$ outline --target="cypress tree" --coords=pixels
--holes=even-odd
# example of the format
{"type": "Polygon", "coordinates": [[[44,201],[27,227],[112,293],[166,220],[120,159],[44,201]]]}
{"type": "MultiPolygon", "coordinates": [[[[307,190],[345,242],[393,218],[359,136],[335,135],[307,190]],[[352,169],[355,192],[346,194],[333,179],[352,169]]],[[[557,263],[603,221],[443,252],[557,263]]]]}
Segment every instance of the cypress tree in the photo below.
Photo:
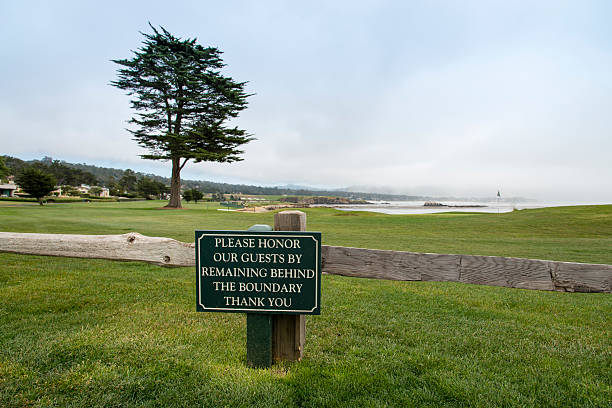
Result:
{"type": "Polygon", "coordinates": [[[34,167],[30,167],[23,170],[17,177],[15,181],[20,187],[24,191],[36,199],[40,205],[43,205],[43,198],[55,189],[56,180],[53,176],[42,171],[34,167]]]}
{"type": "Polygon", "coordinates": [[[145,39],[141,48],[134,52],[133,58],[112,60],[123,68],[118,69],[118,79],[110,84],[125,91],[132,97],[131,106],[137,113],[129,122],[135,125],[135,130],[128,130],[140,146],[148,150],[147,154],[141,155],[143,159],[160,160],[170,160],[172,165],[169,208],[180,208],[180,173],[188,161],[201,162],[233,162],[242,160],[238,147],[254,139],[245,130],[229,126],[227,122],[238,115],[247,105],[246,82],[237,82],[230,77],[222,75],[220,71],[224,66],[219,48],[200,46],[195,38],[183,40],[174,36],[162,27],[158,30],[150,24],[153,34],[142,33],[145,39]]]}

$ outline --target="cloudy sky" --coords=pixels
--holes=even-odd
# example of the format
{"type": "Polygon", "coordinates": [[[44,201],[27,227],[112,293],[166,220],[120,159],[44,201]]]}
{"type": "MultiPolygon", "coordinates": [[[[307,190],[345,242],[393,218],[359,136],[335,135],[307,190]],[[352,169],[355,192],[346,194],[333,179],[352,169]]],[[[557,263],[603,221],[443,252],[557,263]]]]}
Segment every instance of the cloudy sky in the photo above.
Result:
{"type": "Polygon", "coordinates": [[[296,184],[330,188],[357,186],[417,194],[493,196],[499,188],[505,196],[524,196],[538,199],[612,201],[612,1],[358,1],[147,1],[0,1],[0,153],[27,159],[47,157],[69,161],[132,169],[169,176],[169,164],[139,159],[143,152],[124,129],[131,114],[128,97],[108,83],[116,78],[116,67],[110,59],[129,58],[142,41],[140,31],[149,32],[148,21],[182,37],[197,37],[200,43],[220,48],[228,65],[223,72],[240,81],[249,81],[250,103],[237,122],[258,139],[247,146],[243,162],[231,164],[187,164],[183,178],[266,185],[296,184]]]}

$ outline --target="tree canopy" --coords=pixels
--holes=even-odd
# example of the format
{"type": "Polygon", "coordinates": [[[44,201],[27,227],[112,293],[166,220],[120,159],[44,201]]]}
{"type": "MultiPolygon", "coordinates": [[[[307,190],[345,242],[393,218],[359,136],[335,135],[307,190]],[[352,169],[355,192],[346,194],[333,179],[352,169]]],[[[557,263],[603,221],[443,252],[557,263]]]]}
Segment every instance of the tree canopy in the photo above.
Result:
{"type": "Polygon", "coordinates": [[[1,182],[9,176],[9,170],[7,166],[6,166],[3,158],[1,156],[0,159],[0,182],[1,182]]]}
{"type": "Polygon", "coordinates": [[[79,186],[82,184],[94,185],[98,183],[96,176],[89,172],[72,167],[66,163],[59,160],[54,160],[50,157],[46,156],[41,160],[34,160],[27,162],[17,158],[9,156],[0,157],[7,165],[9,174],[17,175],[27,168],[32,167],[39,169],[41,172],[52,175],[56,180],[58,185],[64,185],[79,186]]]}
{"type": "Polygon", "coordinates": [[[38,168],[30,167],[22,171],[16,178],[16,183],[27,193],[38,200],[39,204],[43,206],[43,198],[55,189],[56,180],[52,175],[45,173],[38,168]]]}
{"type": "Polygon", "coordinates": [[[191,190],[186,190],[183,192],[183,196],[184,200],[188,203],[192,200],[193,200],[193,190],[189,189],[191,190]]]}
{"type": "Polygon", "coordinates": [[[192,189],[192,197],[193,199],[197,204],[198,200],[202,200],[203,198],[204,197],[202,192],[196,189],[192,189]]]}
{"type": "Polygon", "coordinates": [[[166,185],[158,181],[153,180],[147,177],[141,177],[136,184],[136,189],[140,195],[148,199],[155,197],[160,198],[169,191],[166,185]]]}
{"type": "Polygon", "coordinates": [[[149,153],[141,155],[143,159],[172,161],[171,196],[168,207],[180,208],[180,172],[188,161],[232,162],[241,160],[239,146],[254,139],[245,130],[229,126],[227,122],[238,115],[247,105],[246,82],[237,82],[230,77],[222,75],[220,71],[225,65],[222,61],[220,49],[212,47],[205,47],[197,43],[197,39],[183,39],[176,37],[162,27],[158,30],[150,24],[153,34],[144,34],[143,44],[134,54],[133,58],[112,60],[123,68],[118,69],[118,79],[110,84],[125,91],[132,97],[131,106],[137,113],[130,121],[134,128],[129,130],[139,145],[147,149],[149,153]]]}
{"type": "Polygon", "coordinates": [[[58,160],[47,162],[43,161],[37,165],[41,171],[45,172],[54,176],[59,184],[78,186],[82,184],[93,185],[97,184],[97,179],[93,174],[77,169],[71,168],[62,163],[58,160]]]}
{"type": "Polygon", "coordinates": [[[138,181],[136,174],[132,169],[126,169],[123,175],[119,181],[118,184],[122,192],[130,192],[135,190],[137,181],[138,181]]]}

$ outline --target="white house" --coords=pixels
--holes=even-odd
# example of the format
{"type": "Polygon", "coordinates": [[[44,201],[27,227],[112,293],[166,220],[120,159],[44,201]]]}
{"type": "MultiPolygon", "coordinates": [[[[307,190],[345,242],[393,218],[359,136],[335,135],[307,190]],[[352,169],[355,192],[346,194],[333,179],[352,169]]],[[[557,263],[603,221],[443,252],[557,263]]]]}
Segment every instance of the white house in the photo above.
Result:
{"type": "Polygon", "coordinates": [[[77,191],[82,194],[88,194],[91,188],[90,186],[85,184],[81,184],[81,186],[77,187],[76,188],[77,191]]]}
{"type": "MultiPolygon", "coordinates": [[[[91,186],[83,184],[81,186],[75,187],[69,187],[76,191],[80,194],[91,194],[91,190],[94,188],[98,189],[99,187],[99,191],[92,195],[100,197],[110,197],[110,192],[108,188],[104,187],[91,186]]],[[[62,186],[56,186],[56,190],[52,192],[54,195],[62,196],[66,196],[65,192],[63,191],[62,186]]]]}
{"type": "Polygon", "coordinates": [[[14,184],[0,184],[0,197],[13,197],[14,193],[17,188],[18,187],[14,184]]]}

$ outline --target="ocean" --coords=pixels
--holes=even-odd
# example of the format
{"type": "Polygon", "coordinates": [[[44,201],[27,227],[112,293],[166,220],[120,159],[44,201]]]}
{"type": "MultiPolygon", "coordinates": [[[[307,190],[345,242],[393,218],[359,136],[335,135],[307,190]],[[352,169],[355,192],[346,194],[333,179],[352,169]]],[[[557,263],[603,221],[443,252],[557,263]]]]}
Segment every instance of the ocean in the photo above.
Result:
{"type": "Polygon", "coordinates": [[[505,213],[517,210],[552,207],[562,206],[593,205],[612,204],[612,203],[596,202],[575,202],[571,203],[565,202],[519,202],[513,203],[500,201],[482,202],[460,201],[435,201],[450,207],[424,207],[425,201],[395,201],[377,202],[371,201],[373,204],[355,205],[342,205],[334,206],[334,208],[345,211],[368,211],[389,214],[424,214],[450,212],[468,212],[491,213],[505,213]],[[471,206],[482,206],[480,207],[469,207],[471,206]]]}

